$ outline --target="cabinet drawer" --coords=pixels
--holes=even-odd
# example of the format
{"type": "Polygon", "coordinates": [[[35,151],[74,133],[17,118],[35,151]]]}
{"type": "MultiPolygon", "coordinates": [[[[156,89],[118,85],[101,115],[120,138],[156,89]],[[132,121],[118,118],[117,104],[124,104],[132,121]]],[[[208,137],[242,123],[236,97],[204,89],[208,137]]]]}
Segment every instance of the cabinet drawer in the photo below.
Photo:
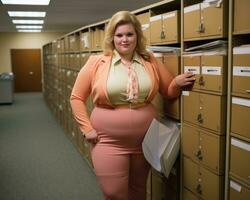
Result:
{"type": "Polygon", "coordinates": [[[184,156],[183,158],[184,160],[183,165],[183,180],[184,186],[195,194],[204,199],[211,200],[209,199],[218,200],[223,199],[224,187],[223,188],[224,180],[224,176],[218,176],[208,170],[193,162],[189,159],[184,156]]]}
{"type": "Polygon", "coordinates": [[[230,173],[238,177],[243,181],[249,185],[250,185],[250,145],[248,142],[239,140],[240,139],[232,138],[231,139],[231,149],[230,167],[230,173]]]}
{"type": "Polygon", "coordinates": [[[182,144],[183,154],[195,161],[209,168],[215,172],[217,174],[223,174],[224,172],[224,167],[225,155],[224,157],[225,149],[225,136],[219,136],[214,134],[197,128],[186,124],[183,124],[182,135],[182,144]]]}
{"type": "Polygon", "coordinates": [[[197,38],[200,36],[199,30],[200,24],[200,4],[196,4],[194,5],[185,7],[184,10],[184,39],[188,39],[197,38]]]}
{"type": "Polygon", "coordinates": [[[229,200],[245,200],[249,199],[250,195],[250,191],[249,187],[246,187],[235,181],[231,179],[230,182],[230,183],[229,200]]]}
{"type": "Polygon", "coordinates": [[[250,1],[248,0],[234,0],[234,29],[233,29],[235,34],[242,33],[250,33],[250,20],[247,20],[250,18],[250,14],[249,10],[250,6],[250,1]]]}
{"type": "Polygon", "coordinates": [[[232,97],[231,116],[231,132],[233,132],[234,133],[250,139],[250,99],[240,98],[236,97],[232,97]]]}
{"type": "Polygon", "coordinates": [[[232,86],[232,90],[233,94],[235,94],[241,96],[249,97],[250,99],[250,47],[238,46],[240,47],[234,47],[233,52],[233,71],[232,86]]]}
{"type": "Polygon", "coordinates": [[[200,127],[206,128],[217,132],[217,134],[225,134],[225,125],[226,119],[225,121],[226,115],[226,96],[222,96],[200,93],[190,91],[192,92],[187,92],[183,93],[183,115],[184,121],[192,123],[200,127]]]}

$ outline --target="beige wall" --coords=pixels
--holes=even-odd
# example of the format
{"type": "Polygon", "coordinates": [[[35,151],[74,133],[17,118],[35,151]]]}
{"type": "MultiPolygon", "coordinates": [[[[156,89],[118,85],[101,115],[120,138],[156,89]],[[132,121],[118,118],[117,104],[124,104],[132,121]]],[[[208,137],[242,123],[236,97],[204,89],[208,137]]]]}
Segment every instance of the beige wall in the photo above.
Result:
{"type": "Polygon", "coordinates": [[[53,33],[0,33],[0,73],[5,72],[11,72],[11,63],[10,50],[13,49],[27,49],[38,48],[42,50],[42,46],[47,43],[48,43],[57,38],[65,34],[66,33],[57,33],[51,32],[53,33]]]}

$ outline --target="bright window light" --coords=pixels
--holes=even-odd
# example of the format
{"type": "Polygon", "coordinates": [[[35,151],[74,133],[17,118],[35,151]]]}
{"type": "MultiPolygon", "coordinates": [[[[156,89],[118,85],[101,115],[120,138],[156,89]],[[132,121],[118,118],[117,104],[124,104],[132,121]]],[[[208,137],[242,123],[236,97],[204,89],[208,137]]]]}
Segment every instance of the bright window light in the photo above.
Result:
{"type": "Polygon", "coordinates": [[[50,1],[51,0],[1,0],[3,4],[9,4],[24,5],[49,5],[50,1]]]}
{"type": "Polygon", "coordinates": [[[15,24],[43,24],[44,22],[44,20],[13,20],[11,21],[15,24]]]}
{"type": "Polygon", "coordinates": [[[9,16],[12,17],[45,17],[46,13],[47,12],[35,12],[19,11],[8,11],[9,16]]]}
{"type": "Polygon", "coordinates": [[[23,29],[17,31],[20,32],[41,32],[41,30],[34,30],[36,29],[32,30],[28,29],[27,30],[23,29]]]}
{"type": "Polygon", "coordinates": [[[42,29],[43,27],[44,26],[30,25],[17,25],[16,28],[19,29],[42,29]]]}

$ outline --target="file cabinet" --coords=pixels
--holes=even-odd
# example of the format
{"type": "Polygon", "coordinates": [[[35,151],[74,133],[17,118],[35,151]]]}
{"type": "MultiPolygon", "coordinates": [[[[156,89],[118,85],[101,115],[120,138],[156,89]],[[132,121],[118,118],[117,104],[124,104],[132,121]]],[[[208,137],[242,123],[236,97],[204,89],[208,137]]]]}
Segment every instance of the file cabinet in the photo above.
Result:
{"type": "Polygon", "coordinates": [[[184,7],[184,40],[204,39],[206,37],[210,38],[213,37],[225,37],[227,34],[227,25],[226,21],[228,12],[227,11],[228,5],[227,1],[223,0],[225,1],[219,1],[215,4],[205,3],[201,3],[189,6],[184,7]]]}
{"type": "Polygon", "coordinates": [[[179,28],[180,24],[179,22],[180,18],[179,11],[175,10],[177,11],[174,11],[150,17],[150,40],[151,44],[170,43],[178,43],[179,41],[179,28]]]}
{"type": "Polygon", "coordinates": [[[91,38],[90,33],[87,28],[87,31],[83,32],[80,33],[80,51],[86,51],[90,50],[91,46],[91,42],[92,42],[91,38]]]}
{"type": "Polygon", "coordinates": [[[201,199],[196,196],[191,192],[185,188],[183,190],[183,200],[198,200],[201,199]]]}
{"type": "Polygon", "coordinates": [[[225,128],[226,106],[226,97],[224,96],[213,95],[204,93],[200,93],[191,91],[186,91],[184,92],[183,93],[183,118],[184,122],[188,122],[198,126],[204,128],[215,131],[218,135],[221,135],[225,133],[225,128]]]}
{"type": "Polygon", "coordinates": [[[250,116],[250,99],[241,98],[237,97],[232,97],[231,114],[231,132],[244,137],[250,139],[250,116]]]}
{"type": "Polygon", "coordinates": [[[230,174],[249,185],[250,185],[250,143],[242,140],[231,137],[231,148],[230,155],[231,153],[230,166],[230,174]]]}
{"type": "Polygon", "coordinates": [[[195,76],[196,79],[193,86],[193,89],[205,91],[210,92],[215,92],[219,94],[226,94],[227,68],[227,57],[222,55],[212,55],[210,56],[185,56],[184,59],[184,72],[191,72],[196,75],[195,76]]]}
{"type": "Polygon", "coordinates": [[[245,185],[241,184],[240,183],[235,181],[236,180],[231,179],[229,182],[230,186],[229,193],[229,200],[245,200],[249,199],[250,195],[250,188],[245,185]]]}
{"type": "Polygon", "coordinates": [[[223,194],[224,177],[223,176],[219,176],[199,165],[198,165],[189,159],[184,156],[183,161],[183,181],[184,187],[191,191],[197,196],[205,200],[219,200],[223,199],[223,194]]]}
{"type": "Polygon", "coordinates": [[[182,146],[183,154],[188,157],[192,160],[199,163],[200,164],[207,167],[215,173],[219,175],[220,175],[224,174],[225,150],[225,136],[220,136],[187,124],[183,124],[182,137],[182,146]]]}

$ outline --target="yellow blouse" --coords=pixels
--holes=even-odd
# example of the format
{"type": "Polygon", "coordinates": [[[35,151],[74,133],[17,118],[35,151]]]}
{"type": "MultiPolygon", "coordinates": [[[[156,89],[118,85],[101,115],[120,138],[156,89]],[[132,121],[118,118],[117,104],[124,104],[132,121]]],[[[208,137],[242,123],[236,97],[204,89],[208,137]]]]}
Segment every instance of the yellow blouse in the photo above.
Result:
{"type": "MultiPolygon", "coordinates": [[[[121,58],[119,54],[115,51],[114,51],[112,59],[109,73],[107,83],[107,92],[110,100],[113,105],[116,105],[129,104],[130,102],[127,98],[126,94],[128,77],[128,71],[127,66],[126,66],[121,62],[121,58]]],[[[142,63],[141,59],[137,53],[135,51],[132,61],[132,66],[133,68],[136,73],[139,86],[139,92],[138,96],[137,103],[143,103],[147,97],[151,88],[151,82],[150,77],[142,63]]]]}

